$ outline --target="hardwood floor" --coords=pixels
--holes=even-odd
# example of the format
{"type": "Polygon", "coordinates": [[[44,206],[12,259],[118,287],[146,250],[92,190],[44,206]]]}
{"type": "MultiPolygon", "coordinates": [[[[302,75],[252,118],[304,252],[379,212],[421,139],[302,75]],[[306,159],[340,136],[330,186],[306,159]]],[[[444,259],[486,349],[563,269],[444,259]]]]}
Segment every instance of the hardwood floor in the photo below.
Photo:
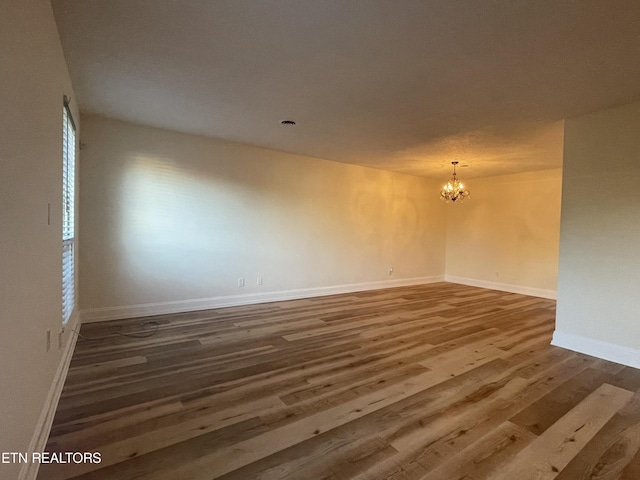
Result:
{"type": "Polygon", "coordinates": [[[427,285],[105,323],[83,325],[81,333],[90,338],[111,335],[117,327],[124,333],[140,334],[143,321],[158,321],[158,334],[147,338],[110,337],[102,342],[79,339],[46,450],[53,452],[101,452],[101,464],[42,464],[38,479],[266,480],[489,479],[513,480],[540,479],[640,479],[640,371],[548,345],[554,327],[555,301],[446,283],[427,285]]]}

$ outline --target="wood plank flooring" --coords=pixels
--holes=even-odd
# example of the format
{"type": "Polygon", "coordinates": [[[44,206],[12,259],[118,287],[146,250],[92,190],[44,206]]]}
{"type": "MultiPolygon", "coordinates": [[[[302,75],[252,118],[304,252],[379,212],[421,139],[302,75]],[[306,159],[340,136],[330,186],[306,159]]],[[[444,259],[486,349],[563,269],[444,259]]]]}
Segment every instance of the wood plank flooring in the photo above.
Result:
{"type": "Polygon", "coordinates": [[[555,309],[555,301],[447,283],[425,285],[87,325],[80,332],[87,337],[109,337],[105,340],[79,339],[46,450],[50,452],[101,452],[101,464],[43,464],[39,480],[81,479],[208,480],[419,480],[640,479],[640,371],[551,346],[555,309]],[[156,328],[143,322],[158,321],[158,334],[143,339],[114,335],[114,331],[138,335],[156,328]]]}

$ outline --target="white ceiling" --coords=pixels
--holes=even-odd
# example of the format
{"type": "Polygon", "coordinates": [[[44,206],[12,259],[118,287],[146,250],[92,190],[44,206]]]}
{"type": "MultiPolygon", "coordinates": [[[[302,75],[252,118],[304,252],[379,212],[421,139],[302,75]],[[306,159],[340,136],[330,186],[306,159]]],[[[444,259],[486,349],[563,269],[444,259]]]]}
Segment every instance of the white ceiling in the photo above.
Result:
{"type": "Polygon", "coordinates": [[[139,0],[52,0],[54,11],[78,102],[83,111],[162,128],[194,133],[317,157],[438,178],[448,175],[452,159],[470,166],[463,171],[466,178],[558,167],[562,161],[563,119],[640,98],[640,0],[139,0]],[[295,127],[280,126],[281,119],[295,119],[295,127]]]}

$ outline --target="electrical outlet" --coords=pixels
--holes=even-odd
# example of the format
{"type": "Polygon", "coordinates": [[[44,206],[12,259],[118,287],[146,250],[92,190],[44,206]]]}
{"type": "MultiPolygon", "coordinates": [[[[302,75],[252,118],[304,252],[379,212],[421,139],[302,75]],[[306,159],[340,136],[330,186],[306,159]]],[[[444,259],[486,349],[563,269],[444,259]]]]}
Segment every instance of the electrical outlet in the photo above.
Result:
{"type": "Polygon", "coordinates": [[[257,281],[257,285],[262,285],[263,283],[263,277],[261,276],[257,276],[256,283],[257,281]]]}
{"type": "Polygon", "coordinates": [[[47,352],[50,351],[51,345],[51,331],[49,328],[46,332],[46,350],[47,352]]]}
{"type": "Polygon", "coordinates": [[[388,270],[388,275],[392,276],[390,275],[392,275],[394,270],[393,267],[389,267],[388,270]]]}
{"type": "Polygon", "coordinates": [[[243,278],[239,278],[238,281],[238,287],[244,287],[245,285],[245,279],[243,278]]]}

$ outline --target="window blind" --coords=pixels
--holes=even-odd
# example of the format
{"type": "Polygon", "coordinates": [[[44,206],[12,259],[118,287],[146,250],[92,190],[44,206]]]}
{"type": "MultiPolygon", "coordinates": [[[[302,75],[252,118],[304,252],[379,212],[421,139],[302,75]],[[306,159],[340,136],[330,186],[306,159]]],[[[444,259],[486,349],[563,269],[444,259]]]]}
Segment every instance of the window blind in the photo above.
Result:
{"type": "Polygon", "coordinates": [[[75,161],[76,141],[75,128],[66,99],[63,109],[63,183],[62,195],[63,199],[62,226],[62,316],[63,324],[67,323],[72,313],[75,303],[75,210],[74,206],[75,188],[75,161]]]}

